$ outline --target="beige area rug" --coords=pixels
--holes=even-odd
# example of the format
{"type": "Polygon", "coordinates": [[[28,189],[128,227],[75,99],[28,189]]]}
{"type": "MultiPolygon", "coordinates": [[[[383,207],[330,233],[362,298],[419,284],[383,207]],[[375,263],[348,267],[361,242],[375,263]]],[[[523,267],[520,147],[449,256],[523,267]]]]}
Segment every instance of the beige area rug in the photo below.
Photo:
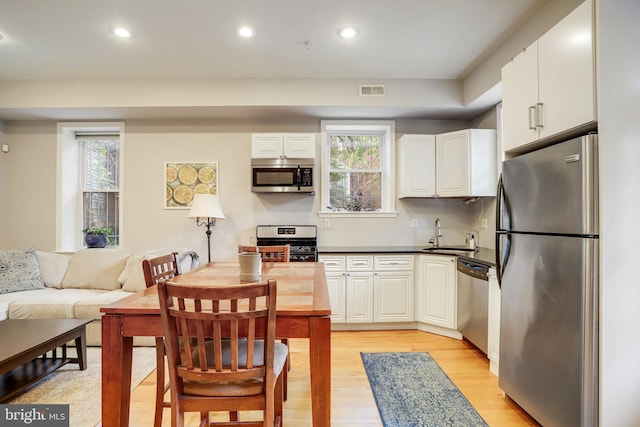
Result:
{"type": "MultiPolygon", "coordinates": [[[[101,348],[97,347],[87,347],[88,367],[83,371],[79,370],[77,364],[68,364],[44,378],[28,387],[21,395],[6,403],[15,404],[69,404],[70,425],[74,427],[95,427],[101,420],[101,348]]],[[[155,347],[134,347],[133,352],[132,383],[132,390],[144,380],[155,368],[155,347]]]]}

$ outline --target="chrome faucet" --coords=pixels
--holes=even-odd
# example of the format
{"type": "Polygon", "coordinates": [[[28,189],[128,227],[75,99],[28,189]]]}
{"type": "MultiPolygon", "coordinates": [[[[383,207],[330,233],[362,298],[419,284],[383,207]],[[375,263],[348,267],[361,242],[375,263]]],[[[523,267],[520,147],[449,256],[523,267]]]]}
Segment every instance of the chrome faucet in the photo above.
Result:
{"type": "Polygon", "coordinates": [[[435,247],[439,247],[439,237],[443,237],[442,233],[440,220],[438,217],[435,221],[435,235],[433,241],[433,246],[435,247]]]}

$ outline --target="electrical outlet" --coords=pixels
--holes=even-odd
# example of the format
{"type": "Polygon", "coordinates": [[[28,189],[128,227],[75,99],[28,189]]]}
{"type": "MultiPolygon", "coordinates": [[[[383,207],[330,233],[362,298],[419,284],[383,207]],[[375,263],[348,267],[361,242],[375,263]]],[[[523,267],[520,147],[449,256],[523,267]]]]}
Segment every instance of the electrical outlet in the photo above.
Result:
{"type": "Polygon", "coordinates": [[[324,221],[324,228],[326,229],[330,229],[332,227],[331,223],[331,219],[327,218],[325,218],[324,221]]]}
{"type": "Polygon", "coordinates": [[[412,218],[414,219],[411,219],[411,228],[415,229],[418,228],[418,220],[416,218],[412,218]]]}
{"type": "Polygon", "coordinates": [[[481,228],[484,229],[488,228],[488,222],[487,218],[482,218],[481,221],[481,228]]]}

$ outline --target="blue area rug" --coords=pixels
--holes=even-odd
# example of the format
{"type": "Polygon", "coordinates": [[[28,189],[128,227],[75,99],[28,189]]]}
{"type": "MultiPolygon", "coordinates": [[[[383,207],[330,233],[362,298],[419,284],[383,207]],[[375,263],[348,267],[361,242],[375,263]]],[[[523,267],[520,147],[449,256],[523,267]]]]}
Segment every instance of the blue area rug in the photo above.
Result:
{"type": "Polygon", "coordinates": [[[384,427],[435,427],[450,426],[471,427],[488,425],[428,353],[412,352],[390,352],[386,353],[360,353],[383,423],[384,427]]]}

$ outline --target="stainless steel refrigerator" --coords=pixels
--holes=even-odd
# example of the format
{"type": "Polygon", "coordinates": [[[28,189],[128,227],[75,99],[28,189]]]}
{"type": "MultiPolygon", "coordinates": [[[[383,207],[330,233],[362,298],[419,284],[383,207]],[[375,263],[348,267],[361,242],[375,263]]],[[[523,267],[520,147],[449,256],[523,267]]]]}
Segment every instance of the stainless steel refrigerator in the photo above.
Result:
{"type": "Polygon", "coordinates": [[[498,191],[496,238],[497,267],[501,292],[501,317],[499,375],[499,387],[544,427],[596,426],[598,422],[598,229],[598,150],[597,135],[591,134],[531,152],[505,161],[498,191]]]}

